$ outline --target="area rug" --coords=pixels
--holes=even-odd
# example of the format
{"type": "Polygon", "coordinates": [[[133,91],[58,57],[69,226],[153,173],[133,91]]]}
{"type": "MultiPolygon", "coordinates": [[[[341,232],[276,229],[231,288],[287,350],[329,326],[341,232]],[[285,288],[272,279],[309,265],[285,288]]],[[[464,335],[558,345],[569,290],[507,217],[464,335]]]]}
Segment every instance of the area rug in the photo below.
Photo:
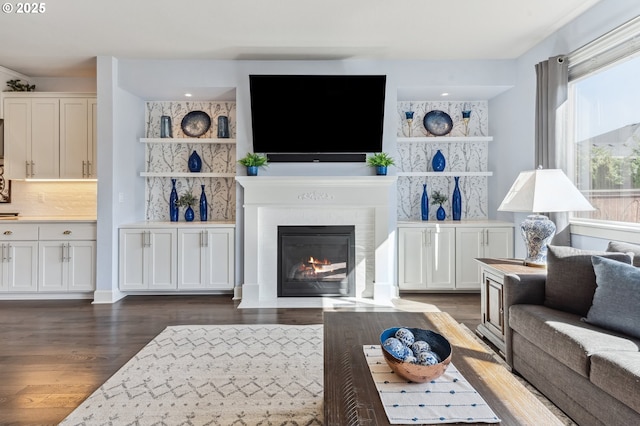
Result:
{"type": "Polygon", "coordinates": [[[149,343],[63,421],[61,425],[323,425],[323,360],[322,325],[222,325],[210,326],[169,326],[149,343]]]}

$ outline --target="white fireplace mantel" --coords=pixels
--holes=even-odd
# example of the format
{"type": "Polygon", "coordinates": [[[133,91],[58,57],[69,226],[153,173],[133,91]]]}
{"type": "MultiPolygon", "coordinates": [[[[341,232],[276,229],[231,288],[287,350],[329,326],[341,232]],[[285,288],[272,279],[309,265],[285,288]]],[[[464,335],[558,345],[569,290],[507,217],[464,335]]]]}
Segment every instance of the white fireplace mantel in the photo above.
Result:
{"type": "Polygon", "coordinates": [[[398,294],[393,278],[395,225],[391,220],[395,211],[395,194],[392,189],[397,181],[395,176],[239,176],[235,179],[243,188],[244,254],[242,259],[244,266],[244,280],[241,291],[242,306],[271,307],[278,304],[277,288],[277,227],[288,225],[354,225],[356,232],[356,299],[369,299],[378,303],[387,303],[398,294]]]}

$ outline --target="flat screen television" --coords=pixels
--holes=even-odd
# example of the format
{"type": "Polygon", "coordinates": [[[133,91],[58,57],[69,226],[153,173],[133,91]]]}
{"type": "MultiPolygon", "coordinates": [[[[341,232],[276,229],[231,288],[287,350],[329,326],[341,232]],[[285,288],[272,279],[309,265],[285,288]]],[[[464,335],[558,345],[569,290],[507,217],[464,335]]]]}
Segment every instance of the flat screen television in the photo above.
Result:
{"type": "Polygon", "coordinates": [[[382,152],[382,142],[386,77],[382,75],[250,75],[251,114],[254,152],[266,153],[271,161],[365,161],[366,153],[382,152]]]}

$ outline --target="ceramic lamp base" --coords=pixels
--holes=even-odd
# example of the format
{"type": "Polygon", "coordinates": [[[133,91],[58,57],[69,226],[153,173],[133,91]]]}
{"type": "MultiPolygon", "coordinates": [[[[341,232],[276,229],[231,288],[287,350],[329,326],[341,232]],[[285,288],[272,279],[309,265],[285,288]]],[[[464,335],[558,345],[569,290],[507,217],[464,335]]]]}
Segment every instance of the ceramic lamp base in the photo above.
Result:
{"type": "Polygon", "coordinates": [[[547,216],[534,214],[529,216],[521,223],[521,233],[524,240],[527,251],[527,256],[524,260],[524,264],[530,266],[536,266],[545,267],[547,262],[547,247],[554,235],[556,230],[556,226],[547,216]]]}

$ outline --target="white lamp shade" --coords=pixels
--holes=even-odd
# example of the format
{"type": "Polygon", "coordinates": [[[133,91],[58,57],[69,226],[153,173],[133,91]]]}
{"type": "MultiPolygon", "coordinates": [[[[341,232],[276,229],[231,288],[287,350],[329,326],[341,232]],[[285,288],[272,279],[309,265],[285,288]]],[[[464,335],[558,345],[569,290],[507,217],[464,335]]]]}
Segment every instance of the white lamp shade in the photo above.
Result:
{"type": "Polygon", "coordinates": [[[550,212],[589,211],[595,209],[570,180],[561,169],[538,169],[530,171],[521,172],[502,202],[498,209],[499,211],[522,212],[534,212],[538,213],[550,212]]]}

